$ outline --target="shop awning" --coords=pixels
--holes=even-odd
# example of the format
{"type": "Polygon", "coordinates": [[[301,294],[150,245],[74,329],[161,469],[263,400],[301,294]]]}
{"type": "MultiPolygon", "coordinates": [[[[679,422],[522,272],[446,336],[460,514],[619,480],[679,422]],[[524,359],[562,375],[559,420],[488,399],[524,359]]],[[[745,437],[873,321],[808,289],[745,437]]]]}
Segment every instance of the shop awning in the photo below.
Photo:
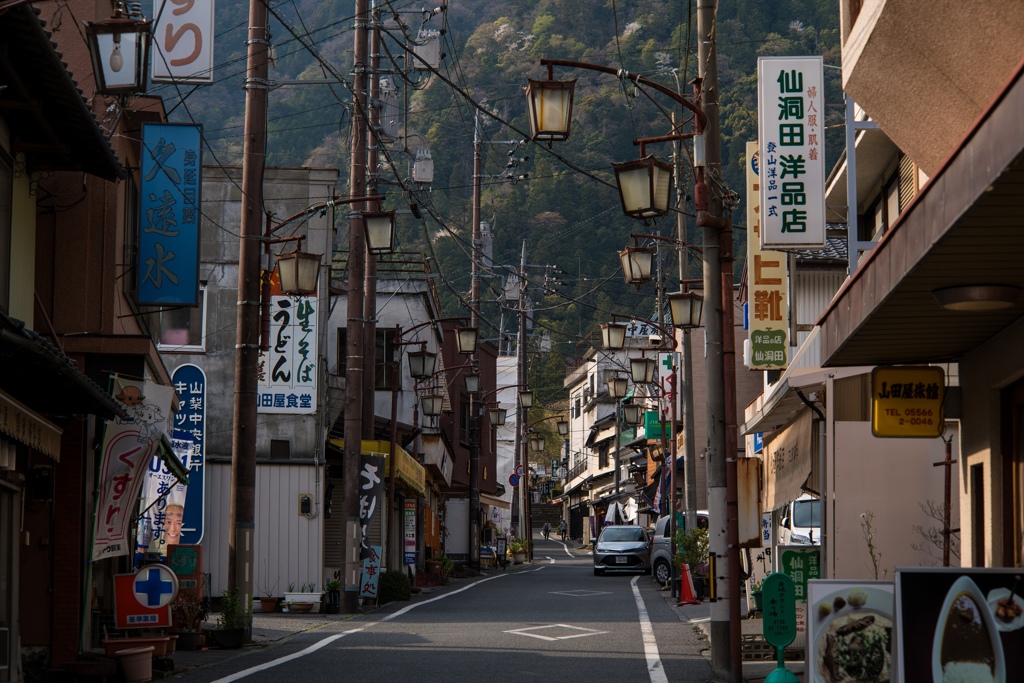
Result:
{"type": "Polygon", "coordinates": [[[481,492],[480,497],[481,503],[486,504],[505,509],[509,509],[511,506],[510,502],[497,497],[482,493],[481,492]]]}
{"type": "Polygon", "coordinates": [[[805,406],[803,412],[784,430],[771,440],[766,442],[764,447],[763,466],[765,510],[773,510],[800,496],[805,483],[812,472],[814,459],[812,432],[813,422],[811,410],[805,406]]]}
{"type": "Polygon", "coordinates": [[[17,401],[9,395],[0,390],[0,432],[15,440],[32,448],[59,462],[62,429],[58,427],[17,401]]]}
{"type": "MultiPolygon", "coordinates": [[[[395,475],[397,480],[416,493],[422,495],[425,491],[425,470],[410,454],[396,444],[394,447],[396,459],[395,475]]],[[[391,473],[390,451],[391,447],[390,441],[370,440],[362,440],[361,445],[361,452],[365,454],[380,454],[385,456],[385,471],[389,477],[391,473]]],[[[344,450],[344,439],[330,439],[329,443],[336,448],[344,450]]]]}

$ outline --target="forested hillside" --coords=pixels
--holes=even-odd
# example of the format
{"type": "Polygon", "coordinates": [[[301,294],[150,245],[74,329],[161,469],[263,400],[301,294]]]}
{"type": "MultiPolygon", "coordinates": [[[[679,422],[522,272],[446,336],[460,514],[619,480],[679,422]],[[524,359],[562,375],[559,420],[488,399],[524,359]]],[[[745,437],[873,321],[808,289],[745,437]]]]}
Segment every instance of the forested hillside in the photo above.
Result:
{"type": "MultiPolygon", "coordinates": [[[[426,252],[441,275],[438,285],[447,314],[459,314],[468,295],[474,116],[480,109],[484,145],[482,219],[492,226],[494,275],[485,279],[484,301],[497,300],[507,266],[517,269],[525,241],[536,332],[550,336],[550,352],[533,356],[532,366],[542,402],[559,398],[565,364],[585,349],[581,343],[615,312],[654,318],[654,284],[639,292],[623,284],[616,252],[631,242],[630,232],[675,234],[675,219],[670,215],[648,225],[623,216],[610,163],[638,158],[633,138],[667,134],[666,118],[650,101],[611,75],[556,68],[555,79],[578,78],[572,137],[553,146],[507,144],[529,137],[523,90],[528,78],[545,79],[541,57],[571,59],[621,68],[686,92],[696,73],[696,5],[689,0],[452,0],[445,12],[429,17],[421,3],[377,1],[385,27],[381,63],[408,117],[396,122],[380,176],[389,208],[422,207],[423,220],[403,215],[399,241],[404,251],[426,252]],[[418,29],[442,30],[443,59],[437,73],[399,74],[406,68],[396,14],[415,36],[418,29]],[[411,158],[403,146],[403,136],[411,149],[427,141],[434,164],[434,181],[429,186],[407,182],[411,158]],[[504,177],[509,173],[529,177],[514,184],[504,177]]],[[[839,66],[838,6],[835,0],[721,0],[716,29],[720,73],[723,182],[742,195],[744,144],[756,138],[756,57],[763,55],[823,55],[826,65],[839,66]]],[[[209,148],[205,163],[240,164],[244,97],[246,2],[221,0],[217,3],[217,84],[194,89],[154,86],[175,119],[201,121],[209,148]]],[[[351,97],[344,82],[327,85],[285,86],[270,92],[268,153],[270,164],[330,166],[347,173],[351,97]]],[[[351,77],[352,2],[293,1],[271,4],[276,59],[272,80],[351,77]]],[[[843,123],[839,71],[826,68],[827,126],[843,123]]],[[[494,302],[484,304],[485,338],[498,339],[502,319],[505,333],[515,333],[514,319],[494,302]]],[[[675,252],[664,250],[666,292],[679,288],[675,252]]],[[[842,128],[828,131],[827,162],[836,160],[841,149],[842,128]]],[[[734,214],[738,246],[745,240],[742,204],[734,214]]],[[[670,161],[671,144],[648,145],[648,152],[670,161]]],[[[693,257],[690,277],[699,277],[699,258],[693,257]]],[[[672,102],[659,95],[658,104],[671,110],[672,102]]]]}

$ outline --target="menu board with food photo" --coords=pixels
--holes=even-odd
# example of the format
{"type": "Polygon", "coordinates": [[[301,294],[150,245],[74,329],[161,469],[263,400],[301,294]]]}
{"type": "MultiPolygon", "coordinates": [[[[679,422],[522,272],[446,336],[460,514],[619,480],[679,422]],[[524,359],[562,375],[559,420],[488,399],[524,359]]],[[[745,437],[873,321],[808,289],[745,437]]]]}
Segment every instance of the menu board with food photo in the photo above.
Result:
{"type": "Polygon", "coordinates": [[[894,599],[892,582],[868,581],[813,580],[808,582],[808,642],[810,646],[806,660],[809,681],[816,683],[886,683],[892,680],[894,644],[894,599]]]}
{"type": "Polygon", "coordinates": [[[897,602],[899,681],[942,683],[1005,683],[1009,681],[1024,681],[1024,585],[1021,579],[1024,572],[1020,568],[898,568],[896,574],[896,598],[897,602]]]}

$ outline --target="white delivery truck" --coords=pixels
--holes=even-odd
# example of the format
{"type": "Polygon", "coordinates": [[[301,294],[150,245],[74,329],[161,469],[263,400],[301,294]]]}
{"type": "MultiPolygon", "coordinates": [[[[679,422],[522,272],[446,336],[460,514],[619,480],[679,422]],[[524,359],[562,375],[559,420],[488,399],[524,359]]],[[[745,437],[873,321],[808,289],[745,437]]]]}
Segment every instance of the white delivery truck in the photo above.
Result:
{"type": "Polygon", "coordinates": [[[821,501],[810,494],[804,494],[799,498],[787,504],[782,510],[780,522],[780,545],[800,545],[819,544],[820,540],[821,514],[821,501]]]}

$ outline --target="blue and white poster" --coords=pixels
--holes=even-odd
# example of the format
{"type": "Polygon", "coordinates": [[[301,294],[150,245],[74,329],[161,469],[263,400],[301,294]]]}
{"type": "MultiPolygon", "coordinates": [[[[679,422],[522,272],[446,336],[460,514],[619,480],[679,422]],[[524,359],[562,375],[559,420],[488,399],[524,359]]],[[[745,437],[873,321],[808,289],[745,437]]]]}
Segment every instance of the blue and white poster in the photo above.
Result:
{"type": "Polygon", "coordinates": [[[139,258],[137,265],[138,279],[138,300],[139,304],[199,306],[199,239],[201,192],[201,126],[190,124],[143,124],[143,137],[141,166],[139,258]]]}
{"type": "Polygon", "coordinates": [[[198,544],[202,541],[204,530],[205,448],[206,380],[203,370],[194,364],[184,364],[175,369],[172,375],[172,382],[179,399],[179,408],[174,418],[173,441],[177,453],[179,444],[184,445],[183,463],[189,471],[189,481],[184,507],[183,520],[179,544],[198,544]]]}

